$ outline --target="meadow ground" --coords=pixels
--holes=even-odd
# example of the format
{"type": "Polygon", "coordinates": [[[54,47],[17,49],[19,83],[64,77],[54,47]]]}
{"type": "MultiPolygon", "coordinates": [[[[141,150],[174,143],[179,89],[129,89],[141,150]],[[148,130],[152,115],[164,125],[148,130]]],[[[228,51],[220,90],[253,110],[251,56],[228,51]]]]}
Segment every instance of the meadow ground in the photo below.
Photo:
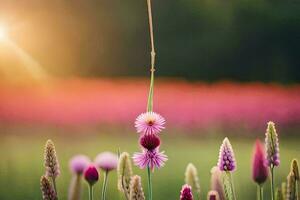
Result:
{"type": "MultiPolygon", "coordinates": [[[[68,167],[68,161],[71,156],[78,153],[82,153],[94,158],[99,152],[106,151],[115,151],[119,148],[123,151],[127,151],[131,153],[140,150],[137,143],[138,135],[131,130],[115,129],[110,128],[106,129],[82,129],[66,130],[55,128],[45,128],[19,127],[13,126],[14,128],[5,126],[1,127],[0,164],[0,200],[41,200],[41,195],[39,185],[39,180],[44,171],[43,166],[43,150],[44,144],[49,137],[55,142],[58,155],[61,167],[61,175],[58,180],[59,195],[60,199],[67,199],[68,186],[71,176],[68,167]]],[[[222,142],[223,136],[218,136],[214,133],[208,133],[198,136],[191,134],[185,134],[169,130],[162,135],[162,145],[161,150],[165,150],[170,159],[164,168],[155,171],[153,178],[154,184],[154,199],[159,200],[170,200],[179,199],[179,192],[183,184],[185,167],[189,162],[193,162],[197,166],[200,178],[202,194],[202,199],[204,199],[210,184],[210,168],[216,164],[218,156],[219,146],[222,142]]],[[[238,199],[251,200],[255,199],[256,188],[251,179],[251,158],[252,150],[255,138],[250,136],[246,137],[230,137],[231,142],[235,151],[237,162],[237,169],[234,174],[234,178],[238,199]]],[[[288,172],[291,158],[300,158],[300,152],[299,137],[287,138],[280,137],[281,157],[281,165],[276,171],[276,179],[277,185],[284,180],[288,172]]],[[[108,192],[108,200],[114,200],[123,199],[117,190],[116,176],[116,172],[112,172],[110,176],[108,192]]],[[[147,189],[146,186],[145,171],[134,167],[134,173],[142,175],[145,193],[147,189]]],[[[101,181],[96,186],[95,193],[96,199],[100,199],[100,190],[103,178],[101,175],[101,181]]],[[[269,181],[265,186],[266,190],[265,195],[269,193],[269,181]]],[[[84,196],[87,200],[86,186],[84,183],[84,196]]],[[[264,139],[264,133],[262,132],[260,139],[264,139]]]]}

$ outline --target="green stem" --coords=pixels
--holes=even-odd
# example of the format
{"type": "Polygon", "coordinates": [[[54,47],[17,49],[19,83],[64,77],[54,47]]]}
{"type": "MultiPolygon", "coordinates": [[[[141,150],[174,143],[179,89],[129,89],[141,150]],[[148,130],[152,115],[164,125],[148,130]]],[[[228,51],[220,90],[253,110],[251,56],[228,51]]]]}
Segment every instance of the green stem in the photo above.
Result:
{"type": "Polygon", "coordinates": [[[257,184],[257,200],[263,200],[263,189],[262,185],[257,184]]]}
{"type": "Polygon", "coordinates": [[[104,181],[102,189],[102,198],[100,199],[105,200],[106,198],[106,193],[108,178],[108,171],[105,171],[104,177],[104,181]]]}
{"type": "Polygon", "coordinates": [[[231,173],[232,172],[227,172],[229,179],[231,191],[233,199],[234,200],[236,200],[235,190],[234,185],[233,179],[231,173]]]}
{"type": "Polygon", "coordinates": [[[275,194],[274,179],[274,166],[272,165],[270,166],[271,176],[271,199],[274,200],[275,200],[275,194]]]}
{"type": "Polygon", "coordinates": [[[151,170],[149,166],[147,167],[148,181],[148,200],[152,200],[152,185],[151,174],[151,170]]]}
{"type": "Polygon", "coordinates": [[[89,200],[93,200],[93,186],[91,185],[89,185],[89,200]]]}

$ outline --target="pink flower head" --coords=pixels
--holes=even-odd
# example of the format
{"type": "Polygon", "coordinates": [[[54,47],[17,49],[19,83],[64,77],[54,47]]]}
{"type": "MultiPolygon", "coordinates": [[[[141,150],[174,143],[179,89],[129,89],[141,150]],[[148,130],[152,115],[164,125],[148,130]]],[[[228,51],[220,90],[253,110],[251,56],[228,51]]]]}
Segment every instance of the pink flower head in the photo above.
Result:
{"type": "Polygon", "coordinates": [[[159,148],[157,148],[153,150],[147,150],[145,149],[144,148],[142,153],[135,153],[133,156],[133,160],[136,166],[138,166],[142,169],[143,169],[149,166],[153,171],[154,169],[154,167],[159,168],[164,166],[164,164],[168,159],[164,152],[159,152],[159,148]]]}
{"type": "Polygon", "coordinates": [[[95,159],[95,165],[99,168],[100,168],[105,171],[110,171],[116,169],[118,164],[118,158],[116,154],[109,152],[104,152],[99,154],[98,154],[95,159]]]}
{"type": "Polygon", "coordinates": [[[163,128],[164,130],[165,119],[160,115],[154,112],[147,112],[139,115],[136,120],[135,125],[136,128],[138,133],[145,134],[156,134],[160,133],[163,128]]]}
{"type": "Polygon", "coordinates": [[[73,173],[78,174],[82,174],[87,166],[90,164],[90,160],[87,156],[83,155],[77,155],[72,157],[69,163],[70,169],[73,173]]]}
{"type": "Polygon", "coordinates": [[[252,177],[255,182],[259,184],[263,184],[267,179],[268,175],[268,169],[266,163],[265,155],[265,151],[263,146],[261,142],[258,140],[256,140],[256,141],[253,154],[252,165],[252,177]]]}
{"type": "Polygon", "coordinates": [[[234,153],[231,145],[227,137],[223,140],[223,142],[220,148],[219,157],[218,166],[221,171],[234,171],[236,167],[236,165],[234,153]]]}
{"type": "Polygon", "coordinates": [[[160,144],[160,139],[157,135],[153,134],[145,134],[141,136],[140,141],[141,146],[148,150],[153,150],[157,148],[160,144]]]}
{"type": "Polygon", "coordinates": [[[93,185],[97,182],[99,178],[99,174],[96,168],[93,164],[91,164],[85,169],[84,173],[84,177],[87,182],[92,186],[93,185]]]}
{"type": "Polygon", "coordinates": [[[186,184],[187,185],[183,185],[182,188],[182,189],[180,193],[180,200],[193,200],[192,190],[191,186],[190,186],[186,184]]]}

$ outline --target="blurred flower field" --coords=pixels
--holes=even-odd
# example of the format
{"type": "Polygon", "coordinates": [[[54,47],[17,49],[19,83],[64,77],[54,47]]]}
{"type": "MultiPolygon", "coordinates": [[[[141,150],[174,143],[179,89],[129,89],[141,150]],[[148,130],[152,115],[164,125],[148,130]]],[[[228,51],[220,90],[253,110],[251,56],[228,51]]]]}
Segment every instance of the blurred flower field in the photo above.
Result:
{"type": "MultiPolygon", "coordinates": [[[[173,79],[158,79],[156,84],[154,101],[156,110],[168,119],[168,126],[174,128],[198,129],[235,128],[254,129],[264,127],[266,122],[270,120],[274,121],[282,127],[287,128],[299,127],[300,121],[300,85],[288,85],[253,83],[239,83],[225,82],[213,83],[189,82],[173,79]]],[[[129,127],[133,124],[127,123],[133,120],[146,106],[146,101],[148,81],[144,79],[70,79],[68,80],[54,80],[42,85],[32,84],[14,86],[3,82],[0,85],[0,123],[11,124],[34,124],[50,126],[90,126],[107,125],[129,127]]]]}

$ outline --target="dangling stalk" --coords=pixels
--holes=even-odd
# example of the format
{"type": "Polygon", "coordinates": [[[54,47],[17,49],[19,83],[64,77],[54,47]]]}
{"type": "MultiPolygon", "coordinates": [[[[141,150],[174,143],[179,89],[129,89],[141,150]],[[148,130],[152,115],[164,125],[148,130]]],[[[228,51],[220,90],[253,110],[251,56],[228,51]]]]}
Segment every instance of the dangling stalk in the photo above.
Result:
{"type": "Polygon", "coordinates": [[[150,36],[151,46],[151,67],[150,72],[151,70],[151,76],[149,92],[148,99],[147,110],[148,112],[152,112],[153,110],[153,99],[154,81],[155,63],[155,55],[156,57],[154,42],[153,24],[152,13],[151,0],[147,0],[148,13],[149,25],[150,36]]]}
{"type": "MultiPolygon", "coordinates": [[[[148,15],[149,23],[149,27],[151,46],[151,70],[150,68],[151,74],[150,85],[148,98],[147,107],[147,112],[152,112],[153,110],[153,99],[154,81],[155,63],[155,57],[156,53],[155,52],[154,39],[153,26],[152,11],[151,0],[147,0],[148,15]]],[[[147,167],[148,183],[148,200],[152,200],[152,188],[151,171],[150,166],[147,167]]]]}
{"type": "Polygon", "coordinates": [[[104,181],[102,189],[102,199],[101,197],[102,200],[106,200],[106,193],[108,178],[108,171],[105,171],[104,177],[104,181]]]}
{"type": "Polygon", "coordinates": [[[263,200],[263,189],[262,185],[257,184],[257,200],[263,200]]]}

